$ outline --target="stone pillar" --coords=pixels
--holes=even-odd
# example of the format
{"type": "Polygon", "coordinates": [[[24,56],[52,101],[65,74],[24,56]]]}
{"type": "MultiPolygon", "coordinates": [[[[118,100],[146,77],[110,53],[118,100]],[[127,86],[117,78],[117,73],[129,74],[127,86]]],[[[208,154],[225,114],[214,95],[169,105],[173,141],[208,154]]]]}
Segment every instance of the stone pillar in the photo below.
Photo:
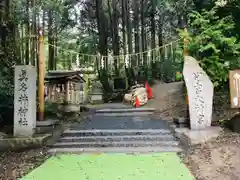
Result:
{"type": "Polygon", "coordinates": [[[191,129],[203,129],[211,126],[212,117],[213,95],[213,84],[208,76],[199,65],[197,61],[197,60],[192,57],[188,56],[186,56],[184,62],[184,67],[183,72],[188,94],[188,100],[190,119],[190,125],[191,129]]]}
{"type": "Polygon", "coordinates": [[[34,134],[36,126],[36,73],[36,69],[34,66],[28,65],[21,65],[15,67],[15,81],[14,102],[14,136],[31,136],[34,134]]]}

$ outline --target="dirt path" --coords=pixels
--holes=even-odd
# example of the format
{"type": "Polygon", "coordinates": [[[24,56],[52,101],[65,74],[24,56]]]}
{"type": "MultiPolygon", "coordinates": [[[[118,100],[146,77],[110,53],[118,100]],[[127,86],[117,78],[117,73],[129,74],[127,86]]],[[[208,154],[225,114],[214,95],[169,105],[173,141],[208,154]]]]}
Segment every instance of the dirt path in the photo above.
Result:
{"type": "Polygon", "coordinates": [[[194,175],[196,178],[196,180],[240,180],[240,135],[231,133],[224,133],[215,141],[209,142],[205,144],[194,147],[191,151],[183,154],[182,155],[185,163],[194,175]]]}
{"type": "Polygon", "coordinates": [[[177,82],[173,83],[157,83],[152,87],[153,93],[154,98],[147,103],[145,107],[155,108],[158,113],[163,117],[174,117],[185,116],[186,110],[186,105],[185,94],[183,90],[183,83],[181,82],[177,82]]]}
{"type": "Polygon", "coordinates": [[[36,167],[42,164],[49,156],[47,152],[46,148],[40,148],[42,149],[27,150],[23,152],[11,152],[1,153],[0,158],[0,180],[17,180],[24,175],[36,167]]]}

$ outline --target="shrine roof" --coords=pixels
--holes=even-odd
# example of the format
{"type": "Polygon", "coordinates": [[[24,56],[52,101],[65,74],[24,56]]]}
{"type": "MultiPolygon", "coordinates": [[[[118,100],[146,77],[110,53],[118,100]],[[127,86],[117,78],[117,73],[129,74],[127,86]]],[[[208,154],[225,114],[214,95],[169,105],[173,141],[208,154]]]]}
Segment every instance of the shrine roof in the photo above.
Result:
{"type": "Polygon", "coordinates": [[[81,71],[48,71],[46,75],[45,76],[45,80],[47,81],[56,80],[75,81],[86,82],[81,76],[81,71]]]}

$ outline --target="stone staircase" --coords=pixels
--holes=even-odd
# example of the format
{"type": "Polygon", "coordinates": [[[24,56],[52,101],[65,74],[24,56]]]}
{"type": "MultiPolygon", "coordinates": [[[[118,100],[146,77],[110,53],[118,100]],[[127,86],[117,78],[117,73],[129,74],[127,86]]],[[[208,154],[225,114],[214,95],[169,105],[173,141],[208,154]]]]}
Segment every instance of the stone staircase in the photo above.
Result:
{"type": "Polygon", "coordinates": [[[140,107],[142,108],[123,108],[117,109],[111,108],[99,109],[95,111],[95,115],[106,116],[127,116],[125,115],[133,116],[150,115],[154,114],[155,110],[154,108],[146,108],[140,107]]]}
{"type": "Polygon", "coordinates": [[[51,153],[140,153],[163,152],[179,152],[181,149],[179,142],[173,135],[172,131],[166,126],[165,122],[158,122],[154,120],[148,115],[154,113],[153,109],[146,110],[140,108],[138,109],[105,109],[97,110],[93,116],[82,128],[78,127],[74,127],[65,131],[59,141],[53,145],[49,151],[51,153]]]}

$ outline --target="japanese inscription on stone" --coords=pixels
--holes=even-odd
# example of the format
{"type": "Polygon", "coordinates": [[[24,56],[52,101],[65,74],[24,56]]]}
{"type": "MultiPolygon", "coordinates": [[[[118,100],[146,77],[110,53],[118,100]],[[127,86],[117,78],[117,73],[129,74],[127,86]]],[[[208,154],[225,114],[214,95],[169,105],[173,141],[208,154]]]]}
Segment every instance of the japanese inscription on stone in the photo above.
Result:
{"type": "Polygon", "coordinates": [[[34,131],[36,124],[36,71],[35,67],[28,65],[24,66],[16,66],[15,69],[15,82],[14,103],[14,135],[17,136],[31,136],[34,132],[34,131]]]}
{"type": "Polygon", "coordinates": [[[204,120],[204,100],[202,92],[203,94],[203,85],[200,79],[203,74],[204,73],[198,72],[197,73],[193,73],[194,79],[194,84],[193,84],[194,86],[196,95],[195,100],[195,111],[197,112],[198,122],[200,124],[202,124],[204,120]]]}
{"type": "Polygon", "coordinates": [[[211,81],[207,75],[199,65],[197,61],[194,58],[187,56],[185,58],[183,74],[184,74],[184,79],[187,87],[189,103],[190,123],[191,129],[200,129],[205,128],[211,126],[212,111],[213,91],[213,85],[211,81]]]}
{"type": "Polygon", "coordinates": [[[19,82],[19,91],[18,91],[20,95],[19,96],[18,100],[20,105],[18,109],[19,122],[18,120],[19,125],[23,126],[27,126],[28,124],[27,119],[26,121],[26,117],[28,110],[28,97],[26,93],[27,89],[27,83],[28,79],[27,74],[25,69],[21,69],[21,71],[18,78],[19,82]]]}

